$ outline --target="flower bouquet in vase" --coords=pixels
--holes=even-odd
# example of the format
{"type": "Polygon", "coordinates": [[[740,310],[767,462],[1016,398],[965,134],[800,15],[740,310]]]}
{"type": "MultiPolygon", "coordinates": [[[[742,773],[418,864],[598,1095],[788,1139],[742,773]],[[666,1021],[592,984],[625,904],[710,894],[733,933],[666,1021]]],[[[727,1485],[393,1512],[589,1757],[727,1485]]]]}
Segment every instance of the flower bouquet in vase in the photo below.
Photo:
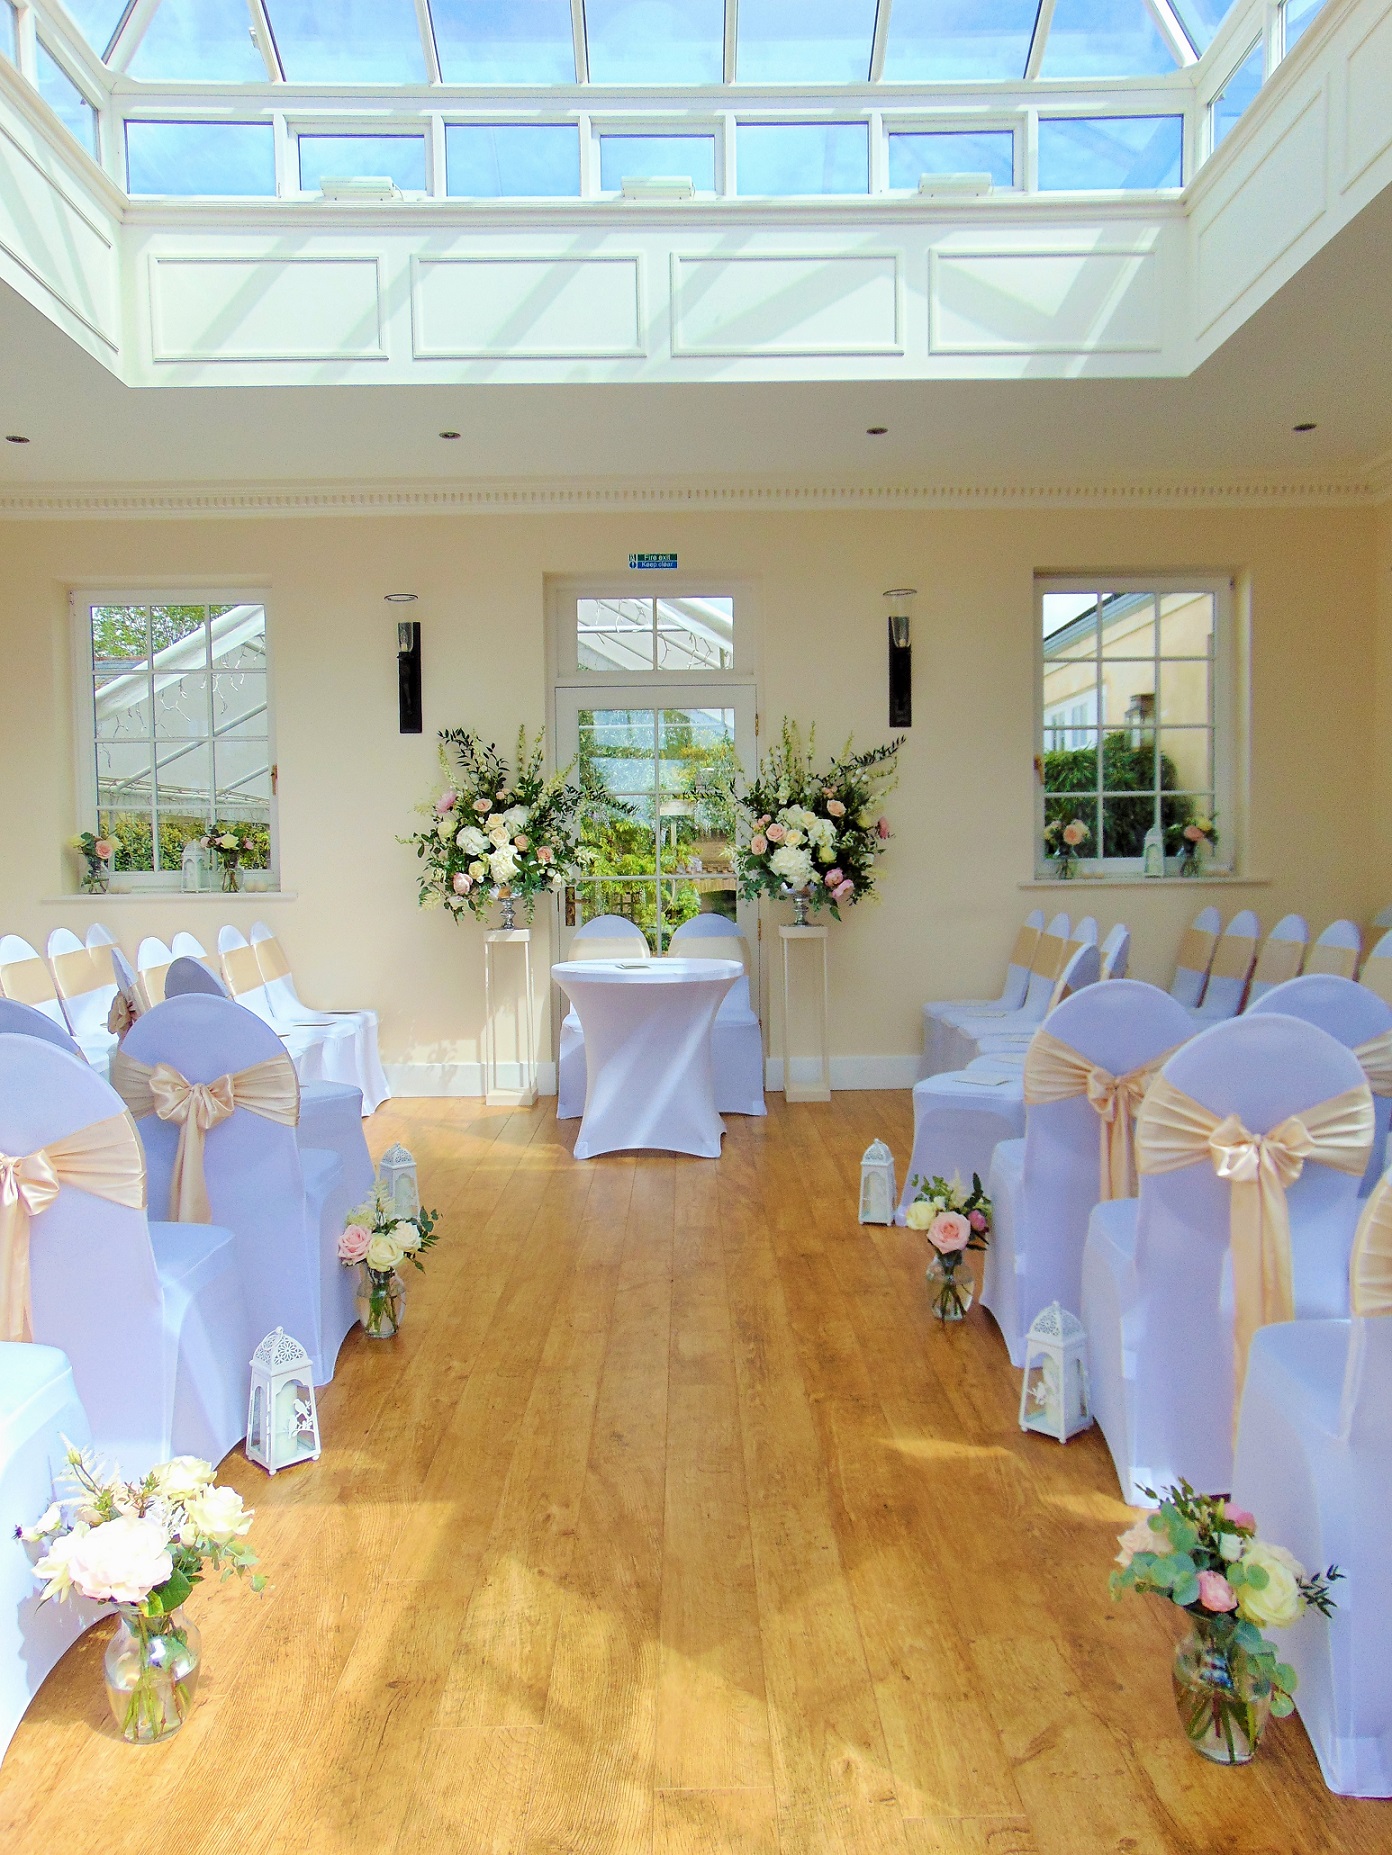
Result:
{"type": "Polygon", "coordinates": [[[356,1295],[358,1315],[366,1336],[371,1339],[393,1338],[403,1322],[406,1298],[405,1285],[399,1272],[406,1261],[423,1271],[422,1254],[437,1242],[438,1213],[421,1208],[413,1217],[397,1217],[390,1186],[379,1178],[368,1201],[351,1211],[337,1246],[339,1262],[360,1272],[356,1295]]]}
{"type": "Polygon", "coordinates": [[[228,830],[211,833],[201,841],[216,854],[222,873],[222,888],[224,892],[235,893],[239,886],[239,869],[243,854],[254,851],[257,847],[254,839],[228,830]]]}
{"type": "Polygon", "coordinates": [[[121,848],[120,840],[112,834],[99,836],[91,832],[83,832],[68,840],[68,846],[84,859],[84,871],[81,882],[81,891],[85,893],[105,893],[109,887],[112,862],[121,848]]]}
{"type": "Polygon", "coordinates": [[[1270,1715],[1291,1713],[1297,1676],[1262,1630],[1288,1626],[1308,1607],[1328,1617],[1334,1606],[1329,1587],[1342,1575],[1335,1566],[1312,1578],[1286,1549],[1259,1539],[1255,1517],[1220,1495],[1201,1495],[1183,1480],[1160,1495],[1143,1490],[1159,1504],[1119,1537],[1118,1568],[1109,1575],[1113,1598],[1130,1591],[1159,1596],[1188,1614],[1191,1627],[1175,1652],[1172,1677],[1180,1719],[1191,1745],[1202,1756],[1221,1765],[1240,1765],[1252,1760],[1270,1715]]]}
{"type": "Polygon", "coordinates": [[[1216,848],[1218,835],[1213,819],[1206,817],[1197,817],[1186,822],[1179,831],[1178,856],[1178,872],[1183,877],[1198,877],[1202,871],[1204,858],[1216,848]]]}
{"type": "Polygon", "coordinates": [[[1082,848],[1091,836],[1091,830],[1081,819],[1074,817],[1067,820],[1056,818],[1046,824],[1043,834],[1047,855],[1057,863],[1060,880],[1071,880],[1076,873],[1075,866],[1082,853],[1082,848]]]}
{"type": "MultiPolygon", "coordinates": [[[[193,1704],[201,1665],[201,1636],[181,1608],[207,1570],[218,1569],[223,1577],[250,1572],[257,1560],[244,1541],[254,1514],[232,1488],[216,1485],[211,1464],[186,1455],[158,1465],[139,1481],[127,1482],[107,1473],[87,1452],[68,1445],[66,1489],[34,1526],[18,1530],[21,1541],[43,1547],[33,1571],[45,1585],[39,1601],[67,1600],[73,1594],[117,1606],[118,1626],[105,1651],[104,1668],[108,1699],[122,1737],[130,1743],[149,1744],[177,1733],[193,1704]]],[[[252,1573],[253,1589],[265,1589],[265,1577],[252,1573]]]]}
{"type": "Polygon", "coordinates": [[[968,1192],[957,1174],[949,1182],[937,1175],[925,1181],[917,1174],[909,1181],[916,1194],[904,1213],[907,1227],[924,1232],[933,1253],[925,1275],[933,1296],[932,1314],[942,1322],[961,1321],[973,1303],[976,1282],[966,1259],[968,1250],[985,1251],[991,1233],[991,1202],[975,1173],[968,1192]]]}

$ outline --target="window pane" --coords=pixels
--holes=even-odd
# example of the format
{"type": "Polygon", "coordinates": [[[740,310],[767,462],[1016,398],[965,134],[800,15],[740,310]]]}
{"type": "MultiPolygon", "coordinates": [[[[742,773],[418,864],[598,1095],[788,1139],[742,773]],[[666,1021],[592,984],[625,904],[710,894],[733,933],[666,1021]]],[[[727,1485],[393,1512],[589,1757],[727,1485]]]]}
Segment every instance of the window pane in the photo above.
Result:
{"type": "Polygon", "coordinates": [[[113,677],[98,677],[94,685],[96,738],[106,740],[146,739],[150,736],[153,710],[150,679],[147,675],[126,674],[113,677]]]}
{"type": "Polygon", "coordinates": [[[1039,185],[1041,190],[1084,190],[1107,189],[1138,190],[1173,188],[1181,185],[1183,121],[1179,116],[1039,120],[1039,185]]]}
{"type": "Polygon", "coordinates": [[[1155,599],[1151,594],[1129,594],[1108,598],[1103,607],[1102,653],[1105,658],[1153,658],[1155,650],[1155,599]]]}
{"type": "Polygon", "coordinates": [[[698,191],[713,192],[715,185],[715,144],[714,137],[610,135],[601,137],[601,188],[606,191],[617,191],[625,178],[687,176],[698,191]]]}
{"type": "Polygon", "coordinates": [[[38,91],[69,132],[94,157],[97,149],[96,113],[73,81],[55,60],[40,39],[37,43],[36,73],[38,91]]]}
{"type": "Polygon", "coordinates": [[[1066,593],[1042,595],[1042,613],[1045,659],[1094,657],[1096,653],[1096,617],[1099,594],[1066,593]]]}
{"type": "Polygon", "coordinates": [[[234,0],[162,0],[131,59],[131,76],[149,80],[211,80],[264,83],[267,79],[266,66],[250,35],[247,8],[234,0]]]}
{"type": "Polygon", "coordinates": [[[656,667],[675,670],[729,668],[733,666],[733,600],[689,598],[656,601],[656,667]]]}
{"type": "Polygon", "coordinates": [[[888,31],[884,76],[887,82],[926,81],[1019,80],[1024,74],[1036,17],[1038,0],[894,0],[888,31]]]}
{"type": "Polygon", "coordinates": [[[1211,696],[1210,665],[1207,661],[1162,662],[1156,702],[1161,723],[1208,723],[1211,716],[1211,696]]]}
{"type": "Polygon", "coordinates": [[[300,184],[303,191],[318,191],[323,177],[388,177],[403,191],[425,191],[425,143],[423,137],[390,135],[380,136],[337,136],[303,135],[299,137],[300,184]]]}
{"type": "Polygon", "coordinates": [[[444,82],[452,84],[573,84],[576,80],[570,0],[432,0],[431,8],[436,44],[444,82]]]}
{"type": "MultiPolygon", "coordinates": [[[[168,812],[177,816],[211,818],[215,811],[212,776],[212,750],[204,738],[196,742],[162,745],[158,747],[156,770],[158,807],[161,817],[168,812]]],[[[160,844],[160,862],[164,862],[164,845],[160,844]]]]}
{"type": "Polygon", "coordinates": [[[1231,0],[1171,0],[1176,12],[1189,38],[1199,52],[1206,50],[1230,9],[1231,0]]]}
{"type": "Polygon", "coordinates": [[[1008,131],[893,133],[889,136],[889,184],[892,189],[916,190],[922,174],[989,173],[996,188],[1011,188],[1014,183],[1014,135],[1008,131]]]}
{"type": "Polygon", "coordinates": [[[719,84],[723,78],[724,0],[587,0],[584,8],[590,79],[594,84],[719,84]]]}
{"type": "Polygon", "coordinates": [[[128,189],[132,195],[179,196],[274,196],[276,190],[274,132],[270,124],[128,122],[126,126],[128,189]]]}
{"type": "Polygon", "coordinates": [[[1106,729],[1123,731],[1132,746],[1138,746],[1147,740],[1153,740],[1156,698],[1156,676],[1153,661],[1140,662],[1109,662],[1104,669],[1100,719],[1106,729]]]}
{"type": "Polygon", "coordinates": [[[1168,73],[1176,69],[1176,60],[1158,30],[1144,0],[1057,0],[1040,71],[1042,78],[1106,78],[1168,73]]]}
{"type": "Polygon", "coordinates": [[[155,679],[154,719],[156,736],[162,739],[198,737],[206,740],[209,730],[209,680],[206,667],[175,674],[157,675],[155,679]]]}
{"type": "Polygon", "coordinates": [[[293,82],[423,83],[427,75],[413,0],[267,0],[267,10],[286,78],[293,82]]]}
{"type": "Polygon", "coordinates": [[[212,723],[217,738],[265,737],[267,732],[267,687],[265,673],[238,671],[217,673],[213,679],[212,696],[212,723]]]}
{"type": "Polygon", "coordinates": [[[1240,118],[1257,95],[1263,80],[1263,48],[1260,40],[1250,51],[1211,105],[1212,145],[1216,148],[1240,118]]]}
{"type": "Polygon", "coordinates": [[[96,750],[97,794],[99,808],[104,810],[149,809],[152,795],[152,750],[149,743],[100,741],[96,750]]]}
{"type": "Polygon", "coordinates": [[[1325,0],[1287,0],[1284,15],[1284,46],[1288,53],[1322,9],[1325,0]]]}
{"type": "Polygon", "coordinates": [[[1159,730],[1158,741],[1166,789],[1191,792],[1204,792],[1212,783],[1211,750],[1211,732],[1205,727],[1170,727],[1159,730]]]}
{"type": "Polygon", "coordinates": [[[103,56],[112,36],[126,9],[125,0],[64,0],[66,11],[79,27],[90,45],[103,56]]]}
{"type": "Polygon", "coordinates": [[[450,195],[487,198],[529,196],[574,197],[580,192],[579,140],[577,127],[565,125],[510,126],[452,125],[446,128],[447,190],[450,195]]]}
{"type": "Polygon", "coordinates": [[[650,670],[654,667],[653,606],[650,599],[581,599],[577,601],[577,660],[580,668],[599,671],[650,670]]]}
{"type": "Polygon", "coordinates": [[[1207,657],[1211,655],[1214,627],[1214,597],[1208,593],[1162,594],[1159,604],[1161,654],[1167,658],[1184,657],[1207,657]]]}
{"type": "Polygon", "coordinates": [[[143,607],[99,606],[93,608],[91,617],[93,662],[98,671],[108,667],[134,668],[147,658],[149,649],[149,612],[143,607]]]}
{"type": "Polygon", "coordinates": [[[266,661],[264,608],[257,604],[210,608],[211,655],[215,669],[222,673],[236,669],[264,670],[266,661]]]}
{"type": "Polygon", "coordinates": [[[738,19],[737,75],[740,82],[860,84],[868,80],[877,0],[803,0],[801,5],[790,6],[787,0],[740,0],[738,19]]]}
{"type": "Polygon", "coordinates": [[[13,63],[17,63],[17,17],[12,0],[0,0],[0,51],[13,63]]]}
{"type": "Polygon", "coordinates": [[[737,189],[740,194],[775,196],[864,193],[868,190],[868,136],[866,124],[740,124],[736,128],[737,156],[737,189]]]}
{"type": "Polygon", "coordinates": [[[124,807],[117,809],[98,809],[98,832],[116,838],[120,846],[115,859],[114,867],[121,870],[148,871],[153,870],[153,819],[150,811],[124,807]]]}

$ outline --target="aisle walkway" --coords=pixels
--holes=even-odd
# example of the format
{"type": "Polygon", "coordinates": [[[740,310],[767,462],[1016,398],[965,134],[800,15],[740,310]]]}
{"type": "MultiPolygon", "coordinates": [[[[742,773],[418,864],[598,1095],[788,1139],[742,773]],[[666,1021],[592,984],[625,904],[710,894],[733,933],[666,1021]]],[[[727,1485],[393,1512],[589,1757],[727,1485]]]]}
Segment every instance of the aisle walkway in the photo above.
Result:
{"type": "Polygon", "coordinates": [[[1060,1448],[1017,1431],[1016,1383],[997,1335],[978,1312],[956,1333],[928,1319],[920,1239],[853,1221],[860,1153],[877,1132],[908,1153],[908,1095],[842,1094],[829,1106],[785,1109],[775,1095],[767,1122],[735,1119],[720,1163],[645,1157],[576,1164],[549,1107],[516,1113],[458,1101],[401,1103],[371,1123],[374,1151],[401,1137],[419,1154],[425,1198],[446,1214],[428,1276],[413,1276],[405,1332],[389,1345],[351,1335],[322,1403],[323,1463],[269,1480],[234,1455],[225,1475],[258,1506],[254,1539],[273,1584],[262,1600],[240,1587],[198,1592],[208,1674],[191,1722],[168,1748],[131,1750],[112,1738],[100,1685],[100,1639],[82,1642],[46,1683],[0,1770],[0,1847],[9,1855],[572,1855],[869,1855],[1197,1855],[1338,1849],[1358,1855],[1392,1847],[1392,1806],[1330,1799],[1297,1720],[1276,1724],[1256,1766],[1234,1774],[1203,1765],[1179,1737],[1168,1681],[1170,1631],[1157,1607],[1111,1605],[1105,1578],[1125,1512],[1098,1436],[1060,1448]]]}

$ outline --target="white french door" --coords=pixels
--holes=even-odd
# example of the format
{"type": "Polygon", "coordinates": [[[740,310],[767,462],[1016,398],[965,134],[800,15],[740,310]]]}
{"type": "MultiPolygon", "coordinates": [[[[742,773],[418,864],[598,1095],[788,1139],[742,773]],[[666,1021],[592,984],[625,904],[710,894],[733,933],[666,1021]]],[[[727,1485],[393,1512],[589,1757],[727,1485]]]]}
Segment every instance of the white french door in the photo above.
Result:
{"type": "Polygon", "coordinates": [[[565,892],[562,909],[561,958],[576,927],[601,914],[618,914],[637,923],[655,954],[666,951],[676,926],[700,912],[723,914],[738,922],[757,961],[757,905],[738,901],[733,868],[734,816],[725,794],[732,773],[756,767],[754,686],[681,684],[560,686],[556,690],[556,752],[562,766],[573,759],[597,780],[615,802],[615,815],[592,826],[586,843],[593,856],[588,871],[565,892]]]}

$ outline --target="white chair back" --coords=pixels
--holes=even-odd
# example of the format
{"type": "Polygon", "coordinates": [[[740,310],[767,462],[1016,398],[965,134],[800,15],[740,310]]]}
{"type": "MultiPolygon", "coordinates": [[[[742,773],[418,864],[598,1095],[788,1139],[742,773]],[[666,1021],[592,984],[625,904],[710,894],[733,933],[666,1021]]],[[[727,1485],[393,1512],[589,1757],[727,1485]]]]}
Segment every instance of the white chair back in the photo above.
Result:
{"type": "Polygon", "coordinates": [[[1124,924],[1117,924],[1109,933],[1102,945],[1102,954],[1100,976],[1102,980],[1125,979],[1128,970],[1131,941],[1130,929],[1124,924]]]}
{"type": "Polygon", "coordinates": [[[225,987],[217,988],[267,1023],[274,1023],[276,1015],[255,950],[237,927],[226,925],[218,933],[218,951],[225,987]]]}
{"type": "MultiPolygon", "coordinates": [[[[1137,1478],[1158,1488],[1183,1476],[1200,1488],[1231,1487],[1234,1380],[1233,1304],[1229,1253],[1230,1187],[1206,1156],[1200,1163],[1141,1176],[1134,1263],[1143,1312],[1136,1329],[1133,1459],[1137,1478]]],[[[1263,1136],[1286,1119],[1363,1084],[1359,1063],[1342,1044],[1312,1024],[1268,1010],[1217,1023],[1180,1049],[1161,1072],[1167,1081],[1220,1119],[1233,1113],[1252,1134],[1263,1136]]],[[[1358,1179],[1313,1161],[1287,1189],[1295,1301],[1301,1315],[1341,1317],[1348,1309],[1348,1271],[1358,1179]]],[[[1154,1092],[1138,1115],[1138,1143],[1144,1145],[1154,1092]]]]}
{"type": "Polygon", "coordinates": [[[1392,907],[1385,907],[1377,912],[1373,918],[1372,925],[1375,928],[1384,932],[1392,928],[1392,907]]]}
{"type": "Polygon", "coordinates": [[[1309,941],[1309,928],[1304,918],[1296,914],[1288,914],[1277,923],[1263,945],[1252,974],[1247,1003],[1248,1007],[1278,985],[1300,975],[1309,941]]]}
{"type": "Polygon", "coordinates": [[[0,935],[0,996],[33,1007],[65,1031],[69,1028],[50,968],[34,948],[18,935],[0,935]]]}
{"type": "Polygon", "coordinates": [[[108,1037],[107,1020],[117,989],[109,944],[86,945],[70,930],[58,927],[50,934],[47,947],[48,959],[69,1025],[79,1042],[101,1042],[108,1037]]]}
{"type": "Polygon", "coordinates": [[[1186,1008],[1197,1007],[1203,994],[1218,942],[1221,920],[1218,909],[1210,905],[1200,910],[1182,940],[1176,960],[1176,967],[1169,989],[1169,995],[1186,1008]]]}
{"type": "Polygon", "coordinates": [[[171,943],[172,955],[176,957],[187,957],[200,960],[212,967],[206,950],[196,937],[186,930],[175,933],[171,943]]]}
{"type": "Polygon", "coordinates": [[[231,995],[221,980],[199,961],[180,956],[172,961],[165,978],[164,995],[166,999],[182,996],[197,995],[226,998],[231,995]]]}
{"type": "Polygon", "coordinates": [[[1069,956],[1070,919],[1066,912],[1060,911],[1050,920],[1036,943],[1024,1000],[1020,1009],[1033,1012],[1037,1020],[1045,1011],[1069,956]]]}
{"type": "Polygon", "coordinates": [[[81,1049],[66,1029],[44,1013],[31,1006],[10,999],[0,998],[0,1034],[27,1035],[48,1042],[85,1062],[81,1049]]]}
{"type": "Polygon", "coordinates": [[[148,1008],[163,1001],[167,973],[174,956],[171,949],[160,939],[150,936],[141,940],[137,955],[137,965],[145,1003],[148,1008]]]}
{"type": "Polygon", "coordinates": [[[1351,980],[1356,979],[1361,951],[1361,935],[1356,923],[1347,919],[1339,919],[1328,925],[1307,952],[1303,970],[1305,974],[1328,974],[1351,980]]]}
{"type": "Polygon", "coordinates": [[[748,973],[749,959],[748,944],[737,923],[722,915],[700,914],[678,925],[672,935],[668,951],[671,957],[738,960],[745,969],[743,976],[737,979],[721,1003],[719,1015],[728,1015],[734,1010],[747,1011],[752,1008],[748,973]]]}
{"type": "Polygon", "coordinates": [[[85,939],[85,944],[90,948],[105,946],[115,947],[117,944],[114,936],[104,924],[94,922],[89,926],[85,939]]]}
{"type": "Polygon", "coordinates": [[[1367,1046],[1392,1032],[1392,1006],[1362,985],[1336,975],[1307,974],[1270,989],[1248,1009],[1250,1013],[1277,1012],[1314,1024],[1359,1056],[1372,1089],[1377,1132],[1361,1188],[1364,1195],[1370,1193],[1383,1174],[1389,1124],[1392,1120],[1392,1050],[1370,1053],[1371,1060],[1359,1054],[1367,1046]]]}
{"type": "Polygon", "coordinates": [[[574,932],[566,958],[574,960],[602,960],[618,958],[641,958],[649,953],[648,943],[641,929],[627,918],[615,915],[600,915],[583,924],[574,932]]]}
{"type": "Polygon", "coordinates": [[[1217,942],[1199,1010],[1203,1018],[1215,1021],[1236,1016],[1242,1005],[1256,957],[1260,924],[1254,911],[1242,910],[1230,921],[1217,942]]]}
{"type": "Polygon", "coordinates": [[[1100,953],[1095,941],[1074,946],[1057,981],[1050,999],[1050,1012],[1071,995],[1098,982],[1101,968],[1100,953]]]}
{"type": "MultiPolygon", "coordinates": [[[[162,1291],[152,1251],[146,1213],[65,1185],[48,1206],[29,1221],[34,1339],[66,1352],[99,1449],[135,1472],[159,1459],[158,1448],[168,1446],[174,1406],[175,1360],[165,1332],[162,1291]]],[[[30,1154],[93,1124],[125,1113],[119,1097],[92,1068],[37,1036],[0,1034],[0,1151],[13,1157],[30,1154]]]]}
{"type": "MultiPolygon", "coordinates": [[[[1392,930],[1381,936],[1374,945],[1359,974],[1359,983],[1371,990],[1388,1002],[1392,1004],[1392,930]]],[[[3,942],[0,942],[0,957],[3,957],[3,942]]],[[[3,983],[3,969],[0,969],[0,983],[3,983]]]]}
{"type": "Polygon", "coordinates": [[[1037,908],[1029,912],[1018,931],[1008,959],[1005,978],[1002,990],[994,1005],[1009,1010],[1018,1009],[1025,1001],[1036,951],[1045,926],[1043,909],[1037,908]]]}

